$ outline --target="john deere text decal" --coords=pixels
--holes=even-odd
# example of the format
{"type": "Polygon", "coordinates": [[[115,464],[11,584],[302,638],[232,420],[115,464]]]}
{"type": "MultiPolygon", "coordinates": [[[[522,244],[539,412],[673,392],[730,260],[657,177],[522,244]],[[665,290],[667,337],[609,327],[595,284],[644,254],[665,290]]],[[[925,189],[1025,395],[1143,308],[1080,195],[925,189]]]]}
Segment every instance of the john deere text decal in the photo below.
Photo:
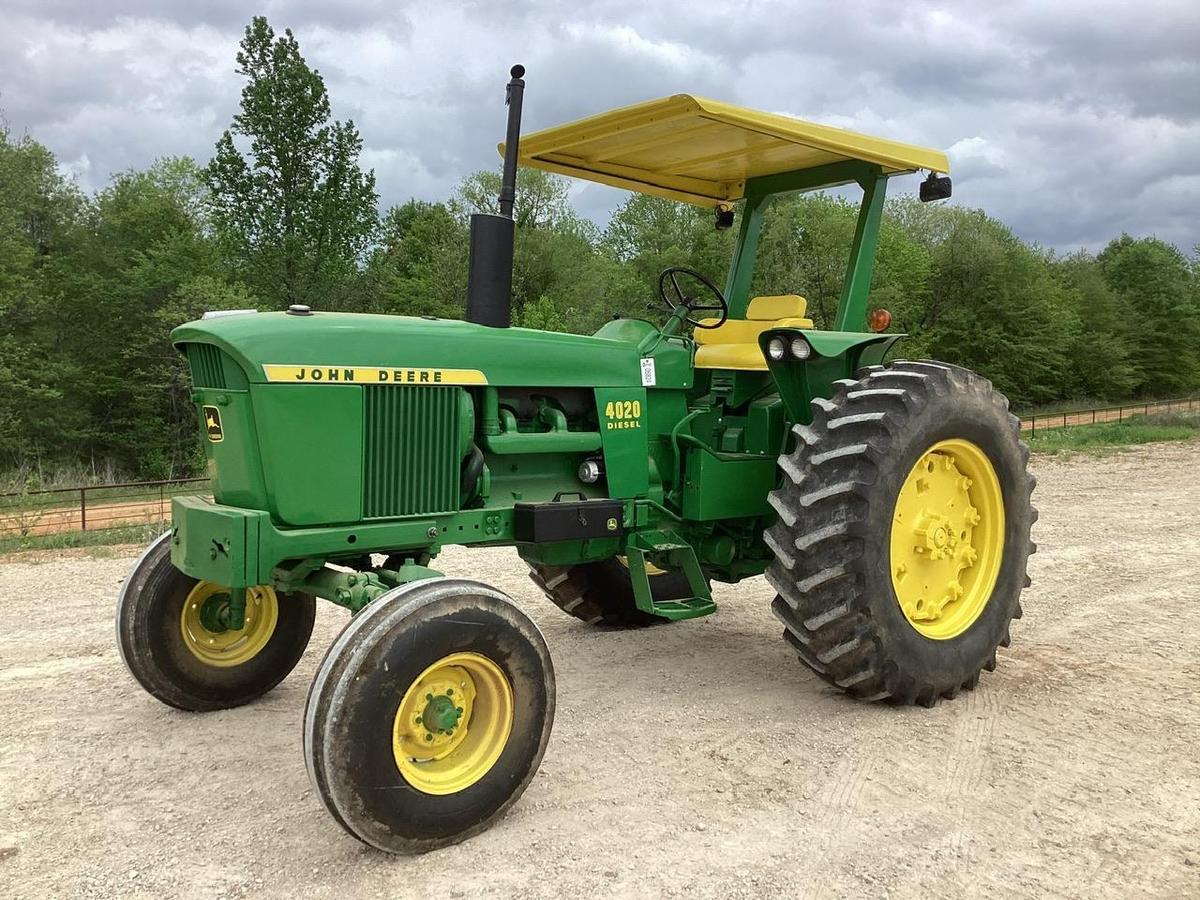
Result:
{"type": "Polygon", "coordinates": [[[368,384],[427,385],[464,385],[487,384],[487,377],[480,370],[456,369],[393,367],[368,367],[276,365],[263,365],[267,382],[279,383],[368,384]]]}

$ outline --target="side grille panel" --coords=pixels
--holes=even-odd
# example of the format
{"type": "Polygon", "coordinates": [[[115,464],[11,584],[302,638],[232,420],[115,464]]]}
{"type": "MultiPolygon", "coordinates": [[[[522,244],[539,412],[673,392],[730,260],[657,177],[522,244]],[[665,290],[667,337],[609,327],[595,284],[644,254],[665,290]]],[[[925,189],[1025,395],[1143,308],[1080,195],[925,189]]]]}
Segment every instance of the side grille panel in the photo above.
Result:
{"type": "Polygon", "coordinates": [[[363,512],[366,519],[452,512],[458,509],[461,454],[457,428],[461,391],[458,387],[390,386],[364,386],[364,484],[363,512]]]}
{"type": "Polygon", "coordinates": [[[191,371],[193,386],[201,388],[227,389],[222,360],[222,353],[219,348],[211,344],[191,343],[187,345],[187,356],[191,371]]]}

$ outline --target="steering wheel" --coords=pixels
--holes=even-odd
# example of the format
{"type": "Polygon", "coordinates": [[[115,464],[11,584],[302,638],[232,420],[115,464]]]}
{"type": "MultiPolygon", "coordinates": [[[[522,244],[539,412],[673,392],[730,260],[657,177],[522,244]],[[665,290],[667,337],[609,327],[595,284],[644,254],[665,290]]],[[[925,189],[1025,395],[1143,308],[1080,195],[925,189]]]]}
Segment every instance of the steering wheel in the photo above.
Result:
{"type": "Polygon", "coordinates": [[[728,304],[722,293],[711,281],[698,271],[687,267],[673,266],[664,269],[660,275],[658,284],[660,296],[674,315],[681,307],[685,310],[684,320],[695,327],[703,329],[716,329],[728,319],[728,304]],[[717,305],[700,303],[681,289],[678,276],[686,276],[703,288],[715,299],[717,305]],[[690,315],[699,312],[718,312],[717,321],[713,324],[705,324],[690,315]],[[668,292],[668,282],[672,291],[668,292]]]}

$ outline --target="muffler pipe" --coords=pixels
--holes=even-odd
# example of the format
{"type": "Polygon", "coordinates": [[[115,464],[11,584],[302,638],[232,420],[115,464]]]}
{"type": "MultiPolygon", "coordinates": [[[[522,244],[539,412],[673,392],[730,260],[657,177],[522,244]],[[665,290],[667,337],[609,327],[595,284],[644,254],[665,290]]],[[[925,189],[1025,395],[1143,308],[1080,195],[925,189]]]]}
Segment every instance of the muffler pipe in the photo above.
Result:
{"type": "Polygon", "coordinates": [[[504,163],[500,194],[498,200],[499,214],[475,213],[470,218],[470,245],[468,277],[467,321],[493,327],[509,327],[511,323],[511,300],[514,235],[513,209],[516,195],[516,180],[525,69],[520,65],[514,65],[506,91],[508,115],[504,163]]]}

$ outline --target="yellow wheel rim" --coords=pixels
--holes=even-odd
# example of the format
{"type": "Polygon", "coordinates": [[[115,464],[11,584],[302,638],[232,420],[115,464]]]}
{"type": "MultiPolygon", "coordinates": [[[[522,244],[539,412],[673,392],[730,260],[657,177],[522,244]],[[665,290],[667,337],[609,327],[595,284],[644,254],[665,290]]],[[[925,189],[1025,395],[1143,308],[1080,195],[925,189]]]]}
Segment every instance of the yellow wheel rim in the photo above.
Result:
{"type": "Polygon", "coordinates": [[[512,729],[514,717],[513,693],[509,680],[499,666],[487,657],[471,652],[459,652],[444,657],[425,669],[406,691],[395,714],[393,726],[393,752],[399,772],[412,787],[427,794],[444,795],[462,791],[485,776],[501,755],[512,729]]]}
{"type": "Polygon", "coordinates": [[[257,655],[268,643],[276,627],[278,619],[278,601],[274,589],[268,586],[247,588],[244,626],[236,631],[222,626],[222,618],[228,614],[229,588],[202,580],[192,589],[184,603],[181,615],[181,631],[184,643],[188,650],[203,663],[216,667],[235,667],[245,663],[257,655]]]}
{"type": "Polygon", "coordinates": [[[990,599],[999,574],[1004,545],[1004,508],[1000,482],[989,459],[978,446],[965,440],[954,439],[937,442],[922,455],[908,475],[898,495],[893,516],[890,541],[890,571],[895,594],[910,625],[930,639],[945,640],[959,636],[979,618],[990,599]]]}

